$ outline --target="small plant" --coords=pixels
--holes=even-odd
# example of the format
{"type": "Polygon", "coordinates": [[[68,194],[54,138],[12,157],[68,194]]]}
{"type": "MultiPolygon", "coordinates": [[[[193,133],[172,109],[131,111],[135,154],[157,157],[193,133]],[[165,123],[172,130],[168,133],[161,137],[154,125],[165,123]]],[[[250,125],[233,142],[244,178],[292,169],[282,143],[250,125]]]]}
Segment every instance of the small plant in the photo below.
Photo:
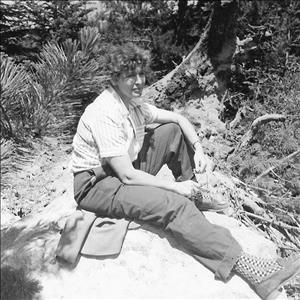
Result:
{"type": "Polygon", "coordinates": [[[10,266],[1,266],[1,299],[6,300],[29,300],[34,299],[35,295],[41,291],[42,287],[38,280],[32,278],[26,273],[24,269],[15,269],[10,266]]]}
{"type": "Polygon", "coordinates": [[[0,82],[1,86],[1,124],[1,137],[5,137],[7,138],[15,136],[20,129],[24,124],[24,107],[26,104],[24,97],[27,92],[29,80],[29,75],[22,66],[16,65],[12,59],[5,56],[1,55],[1,78],[0,82]]]}

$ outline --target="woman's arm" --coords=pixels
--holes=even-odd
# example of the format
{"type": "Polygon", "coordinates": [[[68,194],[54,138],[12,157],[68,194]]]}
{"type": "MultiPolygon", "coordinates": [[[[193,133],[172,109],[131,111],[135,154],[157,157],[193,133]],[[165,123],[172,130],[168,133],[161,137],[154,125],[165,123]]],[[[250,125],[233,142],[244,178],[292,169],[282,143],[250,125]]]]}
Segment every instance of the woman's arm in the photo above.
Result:
{"type": "Polygon", "coordinates": [[[180,127],[184,135],[190,144],[193,148],[195,152],[194,159],[195,164],[195,168],[197,172],[204,172],[209,161],[208,157],[204,154],[202,146],[200,142],[197,134],[192,124],[183,116],[177,113],[169,111],[162,109],[157,109],[157,116],[153,122],[160,123],[168,123],[172,122],[177,123],[180,127]]]}
{"type": "Polygon", "coordinates": [[[199,184],[195,182],[190,180],[181,182],[176,182],[169,180],[164,180],[140,170],[135,169],[132,164],[128,154],[126,154],[121,156],[111,157],[105,159],[110,166],[115,172],[120,180],[127,185],[141,185],[152,186],[175,192],[184,196],[190,197],[194,193],[199,190],[200,186],[199,184]]]}

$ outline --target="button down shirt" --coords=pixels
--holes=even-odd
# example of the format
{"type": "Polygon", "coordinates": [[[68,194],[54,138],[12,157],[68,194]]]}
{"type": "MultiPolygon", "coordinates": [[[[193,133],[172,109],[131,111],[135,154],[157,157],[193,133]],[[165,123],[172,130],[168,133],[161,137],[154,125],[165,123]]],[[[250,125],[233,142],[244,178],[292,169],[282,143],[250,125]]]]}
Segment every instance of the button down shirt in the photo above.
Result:
{"type": "Polygon", "coordinates": [[[131,161],[135,160],[143,144],[145,125],[151,123],[156,119],[157,113],[157,109],[155,106],[142,102],[138,99],[134,99],[129,102],[129,108],[127,109],[120,97],[113,88],[108,88],[97,97],[94,102],[89,105],[81,117],[73,141],[73,150],[71,162],[71,169],[74,173],[98,167],[102,165],[103,161],[106,157],[120,156],[128,153],[131,161]]]}

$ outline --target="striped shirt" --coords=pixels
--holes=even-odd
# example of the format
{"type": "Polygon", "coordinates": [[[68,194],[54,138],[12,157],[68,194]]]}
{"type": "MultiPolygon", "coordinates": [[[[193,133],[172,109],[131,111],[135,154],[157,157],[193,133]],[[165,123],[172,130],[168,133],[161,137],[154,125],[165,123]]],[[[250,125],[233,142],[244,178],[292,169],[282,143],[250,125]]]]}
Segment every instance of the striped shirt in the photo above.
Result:
{"type": "Polygon", "coordinates": [[[120,156],[128,153],[131,161],[135,160],[143,144],[145,127],[146,124],[153,123],[157,115],[157,108],[151,104],[143,103],[137,99],[131,100],[127,109],[120,97],[112,88],[108,88],[99,95],[86,109],[80,119],[73,141],[73,150],[70,167],[74,173],[98,167],[103,164],[103,160],[107,157],[120,156]]]}

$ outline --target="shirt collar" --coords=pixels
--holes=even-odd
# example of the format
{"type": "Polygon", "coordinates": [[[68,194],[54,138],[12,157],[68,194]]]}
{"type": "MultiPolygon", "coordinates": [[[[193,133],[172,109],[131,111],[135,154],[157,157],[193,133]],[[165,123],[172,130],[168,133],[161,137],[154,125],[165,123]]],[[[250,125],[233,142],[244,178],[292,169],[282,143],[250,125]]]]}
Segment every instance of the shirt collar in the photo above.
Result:
{"type": "MultiPolygon", "coordinates": [[[[142,105],[142,100],[140,96],[139,98],[135,98],[131,99],[129,103],[129,107],[135,108],[142,105]]],[[[109,89],[111,93],[113,93],[120,102],[125,106],[125,105],[120,96],[113,87],[114,86],[110,85],[109,89]]]]}
{"type": "Polygon", "coordinates": [[[128,103],[134,108],[142,105],[142,99],[140,98],[135,98],[133,99],[128,103]]]}

